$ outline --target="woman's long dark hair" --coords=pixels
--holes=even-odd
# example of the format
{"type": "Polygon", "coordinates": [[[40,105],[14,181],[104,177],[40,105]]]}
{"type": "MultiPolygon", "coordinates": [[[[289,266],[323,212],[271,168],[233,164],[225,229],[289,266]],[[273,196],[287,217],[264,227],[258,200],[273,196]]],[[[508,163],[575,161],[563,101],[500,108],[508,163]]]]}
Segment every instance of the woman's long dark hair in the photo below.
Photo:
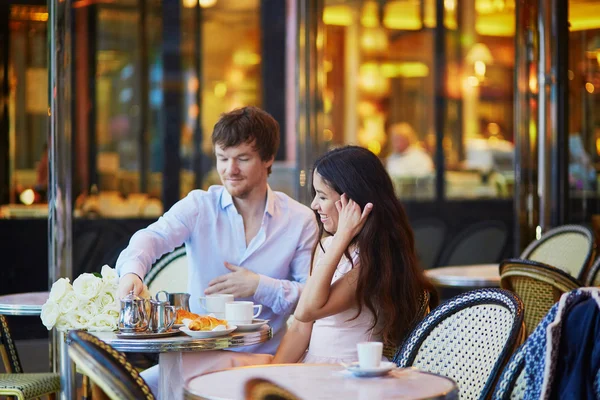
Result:
{"type": "MultiPolygon", "coordinates": [[[[355,146],[347,146],[329,151],[315,162],[314,169],[333,190],[340,194],[345,194],[363,209],[368,202],[373,203],[373,208],[361,232],[353,239],[351,246],[356,245],[359,251],[359,267],[356,297],[358,305],[358,312],[356,316],[360,315],[363,306],[367,307],[375,317],[372,329],[381,323],[381,333],[385,343],[399,344],[416,321],[424,291],[432,292],[437,300],[433,287],[425,277],[418,264],[415,250],[413,233],[406,214],[395,194],[392,182],[380,160],[369,150],[355,146]]],[[[317,214],[317,218],[321,238],[324,232],[324,228],[317,214]]],[[[320,243],[318,241],[313,251],[313,258],[320,243]]],[[[313,186],[313,198],[316,193],[313,186]]],[[[350,258],[347,250],[346,257],[350,258]]]]}

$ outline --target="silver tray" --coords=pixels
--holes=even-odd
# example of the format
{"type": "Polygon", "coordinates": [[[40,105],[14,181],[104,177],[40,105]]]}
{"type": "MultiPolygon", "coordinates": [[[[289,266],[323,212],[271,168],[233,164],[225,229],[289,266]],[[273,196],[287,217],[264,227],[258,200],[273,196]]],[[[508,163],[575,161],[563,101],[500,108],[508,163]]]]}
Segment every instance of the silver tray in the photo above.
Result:
{"type": "Polygon", "coordinates": [[[172,329],[165,332],[160,333],[150,332],[151,331],[143,332],[124,332],[116,331],[115,333],[117,337],[123,339],[145,339],[166,337],[173,336],[181,334],[181,331],[172,329]]]}

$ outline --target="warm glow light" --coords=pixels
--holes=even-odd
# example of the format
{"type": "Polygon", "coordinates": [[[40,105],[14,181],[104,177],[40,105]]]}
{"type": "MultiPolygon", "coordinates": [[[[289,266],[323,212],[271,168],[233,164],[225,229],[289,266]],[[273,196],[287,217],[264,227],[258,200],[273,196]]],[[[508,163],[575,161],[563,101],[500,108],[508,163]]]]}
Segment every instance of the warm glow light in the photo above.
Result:
{"type": "Polygon", "coordinates": [[[26,205],[32,205],[35,199],[35,194],[33,190],[31,189],[26,189],[21,193],[19,197],[21,202],[26,205]]]}
{"type": "Polygon", "coordinates": [[[228,75],[228,79],[231,84],[235,85],[239,85],[243,82],[244,78],[244,72],[238,69],[232,69],[228,75]]]}
{"type": "Polygon", "coordinates": [[[239,50],[234,52],[233,57],[233,63],[238,66],[251,66],[260,64],[261,59],[260,55],[250,51],[246,50],[239,50]]]}
{"type": "Polygon", "coordinates": [[[183,0],[182,3],[185,8],[194,8],[196,6],[197,2],[197,0],[183,0]]]}
{"type": "Polygon", "coordinates": [[[350,7],[345,5],[333,5],[331,6],[325,6],[323,14],[323,22],[327,25],[344,26],[348,26],[352,24],[352,15],[350,7]]]}
{"type": "Polygon", "coordinates": [[[596,141],[596,150],[598,155],[600,155],[600,138],[597,138],[596,141]]]}
{"type": "Polygon", "coordinates": [[[374,140],[373,140],[368,143],[368,149],[376,155],[379,155],[381,151],[381,145],[378,141],[374,140]]]}
{"type": "Polygon", "coordinates": [[[370,116],[376,113],[377,109],[375,105],[371,102],[367,101],[360,101],[358,104],[357,109],[359,116],[363,118],[370,116]]]}
{"type": "Polygon", "coordinates": [[[227,92],[227,86],[224,82],[220,82],[216,84],[215,83],[214,92],[215,96],[219,98],[224,98],[227,92]]]}
{"type": "Polygon", "coordinates": [[[444,6],[447,11],[454,11],[456,7],[456,0],[444,0],[444,6]]]}
{"type": "Polygon", "coordinates": [[[594,85],[590,82],[587,82],[585,85],[586,91],[591,94],[592,93],[594,93],[595,89],[594,85]]]}
{"type": "Polygon", "coordinates": [[[429,69],[427,65],[421,62],[406,62],[394,63],[388,62],[390,63],[383,63],[381,66],[381,72],[385,77],[390,78],[400,77],[409,78],[427,77],[429,74],[429,69]]]}
{"type": "Polygon", "coordinates": [[[191,118],[196,118],[199,114],[199,108],[197,104],[193,104],[189,106],[188,111],[188,116],[191,118]]]}
{"type": "Polygon", "coordinates": [[[359,70],[359,85],[365,94],[377,96],[384,96],[390,91],[390,82],[388,78],[383,75],[379,66],[374,63],[364,63],[359,70]]]}
{"type": "Polygon", "coordinates": [[[475,73],[478,78],[482,79],[485,77],[486,69],[486,64],[482,61],[476,61],[474,64],[474,69],[475,73]]]}
{"type": "Polygon", "coordinates": [[[199,3],[200,7],[205,8],[209,8],[214,6],[217,2],[217,0],[199,0],[199,3]]]}
{"type": "Polygon", "coordinates": [[[529,90],[533,93],[537,93],[538,91],[538,83],[537,76],[535,75],[531,75],[529,79],[529,90]]]}
{"type": "Polygon", "coordinates": [[[333,132],[329,129],[325,129],[323,132],[323,137],[325,141],[331,141],[333,138],[333,132]]]}
{"type": "Polygon", "coordinates": [[[468,78],[467,76],[467,84],[470,86],[475,87],[479,86],[479,80],[477,77],[473,76],[469,76],[468,78]]]}
{"type": "Polygon", "coordinates": [[[363,27],[372,28],[379,26],[378,7],[377,2],[373,1],[369,1],[364,3],[363,9],[361,17],[361,23],[363,27]]]}
{"type": "Polygon", "coordinates": [[[572,70],[568,70],[568,78],[569,80],[573,80],[574,78],[574,72],[572,70]]]}
{"type": "Polygon", "coordinates": [[[384,29],[380,28],[365,28],[361,37],[360,41],[362,50],[368,53],[377,53],[386,51],[388,47],[388,38],[386,33],[384,29]]]}

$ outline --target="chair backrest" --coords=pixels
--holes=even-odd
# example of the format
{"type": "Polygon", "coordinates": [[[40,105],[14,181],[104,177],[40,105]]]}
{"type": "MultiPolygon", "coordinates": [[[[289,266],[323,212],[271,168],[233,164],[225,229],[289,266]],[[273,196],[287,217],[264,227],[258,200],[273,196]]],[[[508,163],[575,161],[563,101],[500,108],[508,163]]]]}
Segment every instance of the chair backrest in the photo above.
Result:
{"type": "Polygon", "coordinates": [[[508,235],[508,230],[505,224],[500,221],[485,221],[473,224],[463,230],[448,244],[441,257],[439,264],[444,266],[488,263],[492,263],[500,261],[506,246],[508,235]]]}
{"type": "Polygon", "coordinates": [[[5,370],[8,373],[22,373],[23,371],[19,356],[18,357],[17,349],[12,338],[6,318],[2,315],[0,315],[0,355],[1,355],[5,370]]]}
{"type": "MultiPolygon", "coordinates": [[[[421,304],[413,325],[412,325],[410,330],[407,332],[411,332],[414,327],[423,320],[423,319],[430,311],[430,300],[431,296],[429,291],[424,291],[421,300],[421,304]]],[[[383,355],[391,361],[396,355],[401,348],[404,341],[403,342],[394,345],[392,344],[385,344],[383,350],[383,355]]]]}
{"type": "Polygon", "coordinates": [[[298,400],[300,399],[287,390],[268,380],[261,378],[252,378],[245,383],[245,400],[298,400]]]}
{"type": "Polygon", "coordinates": [[[434,218],[426,218],[424,219],[419,219],[411,224],[414,233],[415,245],[416,250],[420,264],[425,269],[435,267],[446,238],[447,228],[445,224],[442,220],[434,218]]]}
{"type": "Polygon", "coordinates": [[[525,362],[525,355],[524,346],[522,345],[513,355],[499,378],[498,383],[495,389],[493,397],[494,400],[520,400],[524,398],[526,385],[524,370],[525,362]]]}
{"type": "Polygon", "coordinates": [[[141,399],[154,400],[154,397],[146,383],[134,367],[126,359],[124,354],[119,352],[95,336],[83,331],[71,331],[68,336],[68,354],[77,367],[105,392],[108,397],[114,400],[134,400],[141,399]]]}
{"type": "Polygon", "coordinates": [[[584,282],[585,285],[588,286],[600,287],[600,257],[598,257],[594,263],[593,263],[585,277],[584,282]]]}
{"type": "Polygon", "coordinates": [[[541,236],[540,239],[533,242],[524,250],[520,257],[522,259],[526,259],[543,263],[556,267],[568,273],[581,281],[583,281],[595,254],[595,242],[593,233],[589,228],[578,225],[564,225],[550,230],[541,236]]]}
{"type": "Polygon", "coordinates": [[[181,246],[170,253],[164,255],[156,261],[143,281],[148,287],[150,294],[153,295],[160,290],[164,290],[175,293],[188,291],[188,263],[185,246],[181,246]]]}
{"type": "Polygon", "coordinates": [[[527,336],[532,332],[554,304],[559,300],[562,294],[581,287],[580,283],[569,274],[557,268],[541,263],[528,260],[510,259],[502,262],[499,268],[500,274],[500,286],[517,294],[523,302],[525,309],[524,316],[527,336]]]}
{"type": "Polygon", "coordinates": [[[436,373],[451,378],[457,383],[461,398],[472,399],[482,399],[487,397],[493,388],[500,371],[522,339],[523,323],[523,305],[519,298],[511,292],[501,289],[480,289],[462,294],[451,299],[434,309],[416,328],[405,342],[394,361],[401,367],[413,366],[426,371],[436,373]]]}

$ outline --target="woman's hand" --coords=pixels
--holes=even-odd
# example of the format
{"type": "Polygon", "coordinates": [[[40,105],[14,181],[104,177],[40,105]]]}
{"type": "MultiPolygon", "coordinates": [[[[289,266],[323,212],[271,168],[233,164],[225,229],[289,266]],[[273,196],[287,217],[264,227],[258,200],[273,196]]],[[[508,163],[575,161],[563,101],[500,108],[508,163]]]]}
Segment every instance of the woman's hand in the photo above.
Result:
{"type": "Polygon", "coordinates": [[[335,235],[343,235],[345,239],[352,240],[360,232],[373,208],[373,203],[367,203],[362,211],[361,210],[359,205],[353,200],[348,198],[345,193],[340,196],[342,197],[335,204],[339,214],[337,231],[335,235]]]}

